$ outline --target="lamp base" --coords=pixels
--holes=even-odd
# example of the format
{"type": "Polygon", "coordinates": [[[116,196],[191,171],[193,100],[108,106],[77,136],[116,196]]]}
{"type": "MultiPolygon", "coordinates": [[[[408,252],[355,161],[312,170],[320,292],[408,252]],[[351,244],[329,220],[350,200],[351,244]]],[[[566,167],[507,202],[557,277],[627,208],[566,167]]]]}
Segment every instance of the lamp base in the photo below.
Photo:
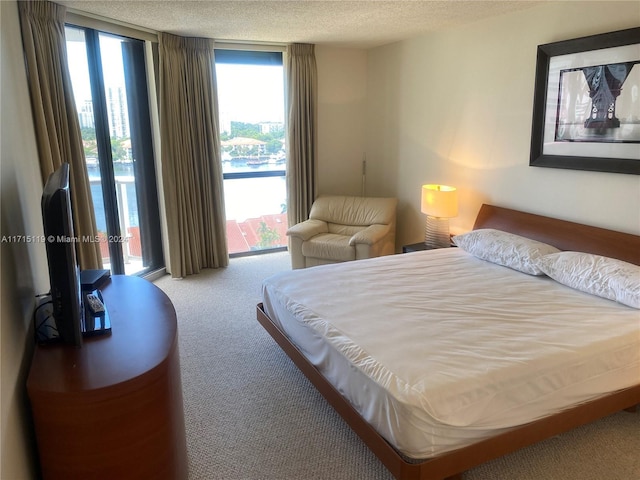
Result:
{"type": "Polygon", "coordinates": [[[451,243],[449,231],[449,219],[447,218],[433,217],[427,216],[425,234],[425,245],[429,248],[446,248],[451,246],[451,243]]]}

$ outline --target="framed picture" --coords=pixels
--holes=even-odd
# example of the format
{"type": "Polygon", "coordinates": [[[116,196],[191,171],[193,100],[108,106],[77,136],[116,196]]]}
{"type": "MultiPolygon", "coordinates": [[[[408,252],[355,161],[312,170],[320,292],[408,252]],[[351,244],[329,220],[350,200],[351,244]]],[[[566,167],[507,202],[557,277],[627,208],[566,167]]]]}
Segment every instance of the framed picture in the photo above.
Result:
{"type": "Polygon", "coordinates": [[[534,98],[530,166],[549,167],[633,174],[640,174],[640,27],[625,30],[553,43],[538,46],[534,98]]]}

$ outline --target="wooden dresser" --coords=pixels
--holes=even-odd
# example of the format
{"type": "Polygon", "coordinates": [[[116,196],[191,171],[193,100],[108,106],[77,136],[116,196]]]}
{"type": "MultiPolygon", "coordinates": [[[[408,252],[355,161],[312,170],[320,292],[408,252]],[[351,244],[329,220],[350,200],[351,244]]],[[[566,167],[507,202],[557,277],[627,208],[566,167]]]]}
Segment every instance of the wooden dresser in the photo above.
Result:
{"type": "Polygon", "coordinates": [[[179,480],[187,478],[187,464],[184,419],[175,309],[166,294],[151,283],[139,277],[113,276],[101,289],[112,327],[112,334],[85,339],[81,347],[56,345],[38,346],[35,351],[27,382],[27,390],[32,409],[43,479],[156,479],[179,480]]]}

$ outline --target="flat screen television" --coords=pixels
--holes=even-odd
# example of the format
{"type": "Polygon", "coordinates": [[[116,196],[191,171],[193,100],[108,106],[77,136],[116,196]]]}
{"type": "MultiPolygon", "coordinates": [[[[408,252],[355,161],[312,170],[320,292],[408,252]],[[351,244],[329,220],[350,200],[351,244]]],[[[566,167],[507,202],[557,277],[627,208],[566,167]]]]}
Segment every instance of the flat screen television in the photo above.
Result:
{"type": "Polygon", "coordinates": [[[83,306],[80,273],[76,255],[76,238],[74,234],[69,179],[69,163],[63,163],[55,172],[50,175],[45,185],[42,196],[41,205],[49,273],[54,323],[61,342],[77,346],[82,346],[82,330],[83,306]]]}

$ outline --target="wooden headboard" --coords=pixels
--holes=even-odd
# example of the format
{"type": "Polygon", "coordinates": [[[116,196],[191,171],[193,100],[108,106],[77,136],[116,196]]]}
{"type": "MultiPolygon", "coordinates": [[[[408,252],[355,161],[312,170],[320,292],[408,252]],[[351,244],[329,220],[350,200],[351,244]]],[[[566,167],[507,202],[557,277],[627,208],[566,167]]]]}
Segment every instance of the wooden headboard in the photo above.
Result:
{"type": "Polygon", "coordinates": [[[492,228],[505,231],[543,242],[552,245],[561,250],[579,251],[601,255],[640,265],[640,236],[562,220],[495,206],[483,204],[476,219],[473,229],[492,228]]]}

